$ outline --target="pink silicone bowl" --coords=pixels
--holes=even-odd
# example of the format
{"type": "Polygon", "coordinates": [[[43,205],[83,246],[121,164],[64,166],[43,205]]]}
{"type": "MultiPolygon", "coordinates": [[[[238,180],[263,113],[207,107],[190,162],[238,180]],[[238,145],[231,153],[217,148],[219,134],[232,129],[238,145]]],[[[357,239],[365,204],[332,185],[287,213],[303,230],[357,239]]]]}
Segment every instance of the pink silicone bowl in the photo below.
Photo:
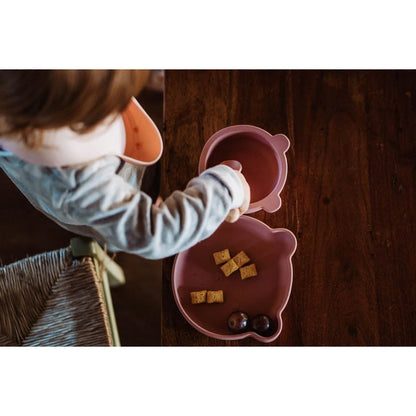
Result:
{"type": "Polygon", "coordinates": [[[187,321],[202,334],[221,340],[237,340],[250,337],[265,343],[274,341],[280,334],[283,326],[282,313],[288,301],[291,291],[293,276],[292,257],[296,249],[297,243],[294,234],[286,229],[273,229],[257,219],[243,215],[236,223],[223,223],[212,236],[176,256],[172,273],[172,289],[177,306],[187,321]],[[257,266],[258,276],[242,280],[238,271],[227,278],[214,262],[212,253],[229,248],[232,257],[243,249],[257,266]],[[233,311],[244,311],[251,317],[260,314],[267,314],[272,320],[272,329],[265,337],[252,331],[235,334],[227,328],[227,318],[233,311]],[[221,290],[224,294],[224,303],[216,304],[191,304],[190,291],[211,290],[221,290]]]}
{"type": "Polygon", "coordinates": [[[287,160],[285,154],[290,145],[289,139],[283,134],[272,135],[259,127],[248,125],[235,125],[223,129],[214,134],[206,143],[202,151],[199,162],[199,173],[226,160],[237,160],[242,166],[242,172],[250,186],[251,192],[251,201],[247,213],[255,212],[262,209],[268,212],[275,212],[281,207],[280,193],[285,185],[287,174],[287,160]]]}

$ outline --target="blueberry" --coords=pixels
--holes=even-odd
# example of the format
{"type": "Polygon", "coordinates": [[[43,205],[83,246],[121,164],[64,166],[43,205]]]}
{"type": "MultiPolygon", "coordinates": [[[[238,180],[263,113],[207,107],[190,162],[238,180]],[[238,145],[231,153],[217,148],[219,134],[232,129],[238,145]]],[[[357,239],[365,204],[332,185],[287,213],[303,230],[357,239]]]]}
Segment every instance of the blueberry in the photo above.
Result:
{"type": "Polygon", "coordinates": [[[271,321],[269,317],[268,316],[263,314],[259,314],[252,318],[252,326],[253,330],[257,332],[258,334],[262,335],[266,334],[269,330],[271,325],[271,321]]]}
{"type": "Polygon", "coordinates": [[[227,325],[228,323],[228,328],[233,332],[238,333],[243,332],[247,330],[249,325],[249,318],[248,316],[245,312],[237,311],[231,314],[228,318],[227,325]]]}

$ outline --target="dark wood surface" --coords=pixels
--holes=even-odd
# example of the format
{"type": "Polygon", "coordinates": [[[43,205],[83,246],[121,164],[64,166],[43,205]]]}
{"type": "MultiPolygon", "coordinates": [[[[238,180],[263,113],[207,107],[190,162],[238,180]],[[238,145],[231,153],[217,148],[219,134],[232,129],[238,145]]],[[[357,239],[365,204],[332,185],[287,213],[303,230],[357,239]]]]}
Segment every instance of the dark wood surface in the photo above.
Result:
{"type": "MultiPolygon", "coordinates": [[[[165,97],[165,147],[162,168],[162,196],[166,196],[176,189],[184,189],[188,181],[196,175],[199,156],[205,142],[219,129],[234,124],[250,124],[258,126],[273,134],[282,133],[289,137],[291,146],[287,154],[289,170],[286,185],[281,195],[283,203],[280,211],[270,214],[260,212],[252,215],[272,227],[284,227],[294,232],[298,241],[298,248],[293,258],[294,278],[292,293],[283,315],[284,328],[278,340],[268,345],[297,346],[403,346],[416,345],[416,120],[416,71],[196,71],[167,71],[165,97]]],[[[173,258],[164,260],[163,273],[162,329],[162,345],[265,345],[253,340],[225,342],[209,338],[196,331],[185,321],[175,304],[171,289],[171,273],[173,258]]]]}

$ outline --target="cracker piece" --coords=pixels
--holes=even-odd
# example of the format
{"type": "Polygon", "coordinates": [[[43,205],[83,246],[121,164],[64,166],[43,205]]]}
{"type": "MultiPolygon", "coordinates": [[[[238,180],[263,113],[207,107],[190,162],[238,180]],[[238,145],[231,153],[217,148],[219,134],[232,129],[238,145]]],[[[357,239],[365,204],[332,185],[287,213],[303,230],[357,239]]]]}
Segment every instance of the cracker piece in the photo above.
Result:
{"type": "Polygon", "coordinates": [[[254,263],[247,266],[240,268],[240,273],[242,281],[243,280],[252,277],[257,276],[257,272],[255,264],[254,263]]]}
{"type": "Polygon", "coordinates": [[[238,267],[239,268],[250,261],[250,259],[247,254],[243,251],[240,251],[239,253],[232,258],[238,267]]]}
{"type": "Polygon", "coordinates": [[[190,292],[191,300],[192,304],[195,304],[206,303],[207,294],[207,290],[201,290],[203,291],[198,291],[190,292]]]}
{"type": "Polygon", "coordinates": [[[214,252],[213,255],[216,266],[217,265],[224,263],[231,259],[230,253],[228,249],[224,249],[224,250],[218,252],[214,252]]]}
{"type": "Polygon", "coordinates": [[[207,294],[207,303],[223,303],[224,301],[223,291],[222,290],[219,290],[215,291],[208,291],[207,294]]]}
{"type": "Polygon", "coordinates": [[[238,267],[235,262],[231,259],[229,261],[222,266],[220,267],[226,277],[230,276],[234,271],[238,270],[238,267]]]}

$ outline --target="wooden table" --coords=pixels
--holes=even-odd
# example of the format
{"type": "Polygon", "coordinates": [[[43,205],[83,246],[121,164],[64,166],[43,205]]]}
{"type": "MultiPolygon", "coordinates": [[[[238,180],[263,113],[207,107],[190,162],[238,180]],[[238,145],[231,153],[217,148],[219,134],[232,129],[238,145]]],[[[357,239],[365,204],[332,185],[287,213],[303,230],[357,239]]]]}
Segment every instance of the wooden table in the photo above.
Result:
{"type": "MultiPolygon", "coordinates": [[[[198,159],[204,144],[213,133],[226,126],[237,124],[251,124],[262,128],[273,134],[282,133],[289,137],[291,146],[287,154],[289,170],[286,185],[281,195],[283,203],[279,211],[271,214],[260,212],[252,215],[272,227],[286,227],[297,235],[298,247],[293,259],[294,279],[292,293],[283,315],[284,328],[278,339],[269,345],[296,346],[365,346],[416,345],[416,71],[201,71],[167,71],[165,98],[165,147],[162,165],[162,193],[164,198],[176,189],[184,189],[188,181],[197,174],[198,159]]],[[[165,260],[163,274],[162,345],[264,345],[250,339],[237,342],[224,342],[206,337],[192,328],[181,315],[174,301],[171,289],[172,258],[165,260]]]]}

